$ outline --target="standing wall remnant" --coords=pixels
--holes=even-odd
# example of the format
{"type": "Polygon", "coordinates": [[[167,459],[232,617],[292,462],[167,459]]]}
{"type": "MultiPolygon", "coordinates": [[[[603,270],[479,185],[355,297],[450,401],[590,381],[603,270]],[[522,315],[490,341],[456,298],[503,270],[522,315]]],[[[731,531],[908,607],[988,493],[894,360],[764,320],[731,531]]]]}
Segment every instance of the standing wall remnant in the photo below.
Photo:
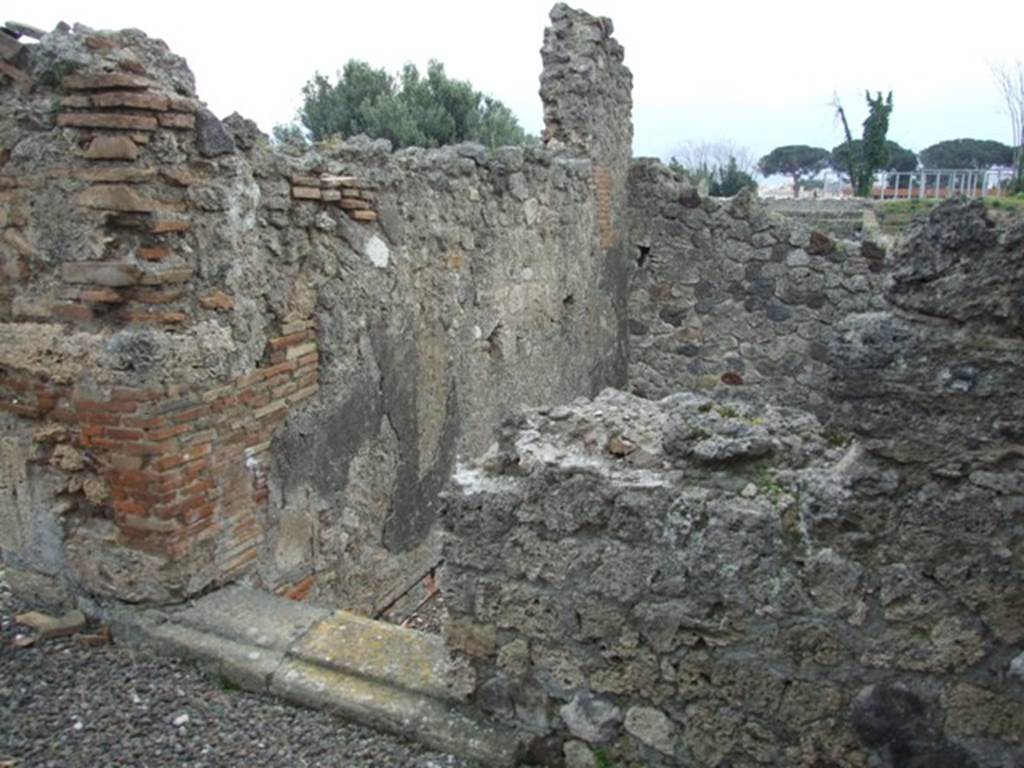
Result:
{"type": "Polygon", "coordinates": [[[561,3],[551,10],[551,24],[545,31],[542,54],[541,96],[544,106],[544,141],[550,146],[563,148],[592,159],[591,183],[596,205],[596,226],[604,260],[604,292],[612,297],[618,344],[602,365],[602,378],[614,386],[625,387],[629,351],[627,304],[629,269],[628,175],[632,156],[632,74],[624,64],[624,48],[612,37],[613,25],[609,18],[591,16],[561,3]]]}
{"type": "Polygon", "coordinates": [[[873,243],[843,241],[770,212],[770,208],[746,192],[729,199],[700,198],[693,187],[659,162],[637,159],[630,170],[630,205],[633,271],[630,283],[629,325],[631,353],[629,378],[631,391],[655,399],[680,390],[713,391],[717,389],[811,409],[822,415],[828,410],[829,346],[834,324],[847,314],[880,307],[884,251],[873,243]]]}
{"type": "MultiPolygon", "coordinates": [[[[436,497],[459,455],[482,451],[506,407],[567,400],[625,382],[624,286],[618,248],[625,239],[625,163],[630,138],[628,76],[605,21],[559,6],[544,49],[550,67],[590,60],[589,84],[610,96],[605,121],[568,142],[553,128],[549,147],[487,149],[473,144],[392,152],[388,143],[359,137],[328,142],[300,155],[279,151],[237,114],[221,122],[198,101],[185,61],[138,31],[104,32],[63,26],[21,51],[0,78],[0,442],[0,545],[8,577],[16,587],[57,600],[81,593],[132,601],[171,601],[238,579],[296,596],[312,595],[370,614],[437,562],[436,497]]],[[[585,111],[586,92],[548,97],[548,122],[568,125],[585,111]]],[[[557,84],[546,74],[545,94],[558,94],[557,84]]]]}
{"type": "Polygon", "coordinates": [[[497,450],[458,471],[445,521],[451,539],[445,549],[449,648],[476,672],[475,703],[533,736],[535,748],[586,763],[599,755],[623,765],[1006,766],[1024,762],[1024,427],[1019,406],[1024,399],[1024,226],[997,230],[980,203],[953,202],[937,209],[912,231],[893,259],[884,310],[852,314],[836,324],[831,346],[834,419],[827,428],[805,411],[683,392],[655,402],[610,390],[595,400],[525,412],[502,425],[497,450]]]}

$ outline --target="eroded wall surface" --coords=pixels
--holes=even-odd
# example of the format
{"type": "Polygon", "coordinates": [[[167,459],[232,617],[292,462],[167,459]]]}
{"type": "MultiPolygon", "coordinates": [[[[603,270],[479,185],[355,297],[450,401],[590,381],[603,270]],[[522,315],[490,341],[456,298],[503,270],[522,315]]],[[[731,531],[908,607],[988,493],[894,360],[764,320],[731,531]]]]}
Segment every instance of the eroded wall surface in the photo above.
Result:
{"type": "MultiPolygon", "coordinates": [[[[513,404],[563,401],[625,383],[625,288],[617,255],[625,238],[623,146],[629,145],[629,90],[609,90],[609,121],[593,127],[588,141],[486,152],[478,145],[392,152],[386,143],[357,138],[294,156],[273,150],[252,123],[236,115],[221,122],[196,99],[191,72],[164,44],[135,31],[112,33],[62,27],[33,44],[6,51],[0,82],[0,468],[0,544],[9,580],[40,597],[82,593],[135,601],[172,601],[239,578],[296,596],[313,594],[359,612],[371,612],[437,562],[436,496],[460,454],[482,451],[502,413],[513,404]]],[[[630,81],[606,22],[558,5],[544,55],[597,83],[630,81]]],[[[571,123],[586,93],[563,94],[545,84],[548,117],[571,123]]]]}
{"type": "Polygon", "coordinates": [[[823,415],[828,411],[829,346],[835,322],[848,314],[880,306],[884,251],[871,242],[844,241],[772,213],[768,205],[745,193],[730,199],[699,198],[694,189],[657,161],[637,160],[629,173],[633,272],[629,287],[630,387],[633,392],[656,399],[681,390],[710,391],[733,388],[730,396],[741,395],[810,408],[823,415]]]}
{"type": "Polygon", "coordinates": [[[450,533],[444,583],[452,618],[446,641],[475,676],[474,702],[532,735],[536,755],[563,756],[574,766],[610,759],[622,765],[753,766],[1010,766],[1024,761],[1024,462],[1022,454],[1024,227],[1000,232],[978,204],[946,204],[913,230],[894,257],[884,310],[853,314],[836,323],[830,351],[835,417],[827,428],[806,411],[683,392],[656,402],[609,390],[595,400],[524,413],[502,425],[497,451],[459,470],[445,523],[450,533]]]}

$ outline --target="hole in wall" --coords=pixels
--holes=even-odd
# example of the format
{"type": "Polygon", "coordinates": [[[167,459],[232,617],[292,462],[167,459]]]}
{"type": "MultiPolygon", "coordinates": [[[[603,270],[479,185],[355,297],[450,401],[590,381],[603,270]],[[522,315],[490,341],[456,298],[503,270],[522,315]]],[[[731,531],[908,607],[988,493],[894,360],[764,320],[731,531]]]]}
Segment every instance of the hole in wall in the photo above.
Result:
{"type": "Polygon", "coordinates": [[[636,263],[638,268],[644,268],[649,259],[652,247],[644,245],[639,245],[637,248],[637,252],[636,263]]]}
{"type": "Polygon", "coordinates": [[[503,359],[502,337],[503,327],[500,321],[486,338],[488,355],[496,359],[503,359]]]}
{"type": "Polygon", "coordinates": [[[371,615],[372,619],[419,631],[435,634],[441,634],[446,615],[439,580],[439,571],[445,561],[439,560],[423,573],[416,574],[406,586],[387,598],[385,602],[374,610],[371,615]]]}

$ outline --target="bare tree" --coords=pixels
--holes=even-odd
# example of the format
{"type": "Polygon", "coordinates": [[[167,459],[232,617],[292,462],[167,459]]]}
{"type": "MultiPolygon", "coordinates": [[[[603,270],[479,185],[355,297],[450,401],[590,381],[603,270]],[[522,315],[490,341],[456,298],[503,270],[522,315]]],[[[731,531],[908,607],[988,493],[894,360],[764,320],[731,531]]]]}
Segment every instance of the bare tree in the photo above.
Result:
{"type": "Polygon", "coordinates": [[[730,160],[734,160],[738,170],[751,175],[757,170],[757,160],[749,149],[730,140],[708,141],[695,141],[691,140],[676,145],[670,153],[670,159],[687,170],[699,174],[703,171],[710,174],[717,170],[729,167],[730,160]]]}
{"type": "Polygon", "coordinates": [[[1014,186],[1016,191],[1024,193],[1024,62],[1017,58],[1012,64],[1008,62],[998,62],[991,65],[991,70],[997,86],[1006,103],[1006,110],[1010,118],[1016,175],[1014,186]]]}

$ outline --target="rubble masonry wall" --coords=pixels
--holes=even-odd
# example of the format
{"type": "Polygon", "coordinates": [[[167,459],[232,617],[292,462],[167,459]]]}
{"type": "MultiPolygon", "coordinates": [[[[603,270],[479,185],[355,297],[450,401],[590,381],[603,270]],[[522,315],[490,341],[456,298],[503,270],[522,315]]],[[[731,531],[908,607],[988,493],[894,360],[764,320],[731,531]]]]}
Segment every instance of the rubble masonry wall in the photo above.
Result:
{"type": "Polygon", "coordinates": [[[557,5],[543,53],[550,69],[572,71],[574,91],[552,72],[541,88],[551,129],[547,147],[486,150],[476,145],[391,152],[386,143],[357,138],[293,155],[271,148],[252,123],[234,115],[222,123],[200,105],[184,61],[141,33],[59,28],[35,45],[14,44],[0,77],[0,228],[0,545],[10,581],[55,600],[82,593],[131,601],[170,601],[240,578],[296,597],[309,595],[368,614],[437,562],[436,497],[459,455],[482,451],[506,407],[567,400],[625,382],[624,190],[630,133],[629,76],[607,22],[557,5]],[[610,80],[601,123],[585,123],[586,83],[610,80]]]}
{"type": "Polygon", "coordinates": [[[807,411],[685,392],[654,401],[610,390],[595,400],[526,412],[503,423],[497,451],[460,469],[445,520],[445,592],[452,618],[446,638],[456,657],[472,670],[475,703],[532,735],[537,754],[564,755],[573,766],[611,760],[620,765],[754,766],[1009,766],[1024,760],[1024,462],[1022,449],[1024,225],[1001,230],[988,219],[982,204],[953,202],[914,227],[888,264],[884,309],[848,315],[835,324],[830,348],[833,419],[827,428],[807,411]]]}
{"type": "Polygon", "coordinates": [[[811,409],[825,418],[828,414],[829,344],[837,321],[848,314],[881,307],[884,251],[871,241],[845,241],[771,212],[770,206],[745,193],[730,199],[702,198],[685,182],[656,160],[637,160],[630,170],[629,206],[633,269],[629,288],[630,390],[656,399],[681,390],[712,392],[718,389],[732,390],[729,395],[771,400],[811,409]]]}

